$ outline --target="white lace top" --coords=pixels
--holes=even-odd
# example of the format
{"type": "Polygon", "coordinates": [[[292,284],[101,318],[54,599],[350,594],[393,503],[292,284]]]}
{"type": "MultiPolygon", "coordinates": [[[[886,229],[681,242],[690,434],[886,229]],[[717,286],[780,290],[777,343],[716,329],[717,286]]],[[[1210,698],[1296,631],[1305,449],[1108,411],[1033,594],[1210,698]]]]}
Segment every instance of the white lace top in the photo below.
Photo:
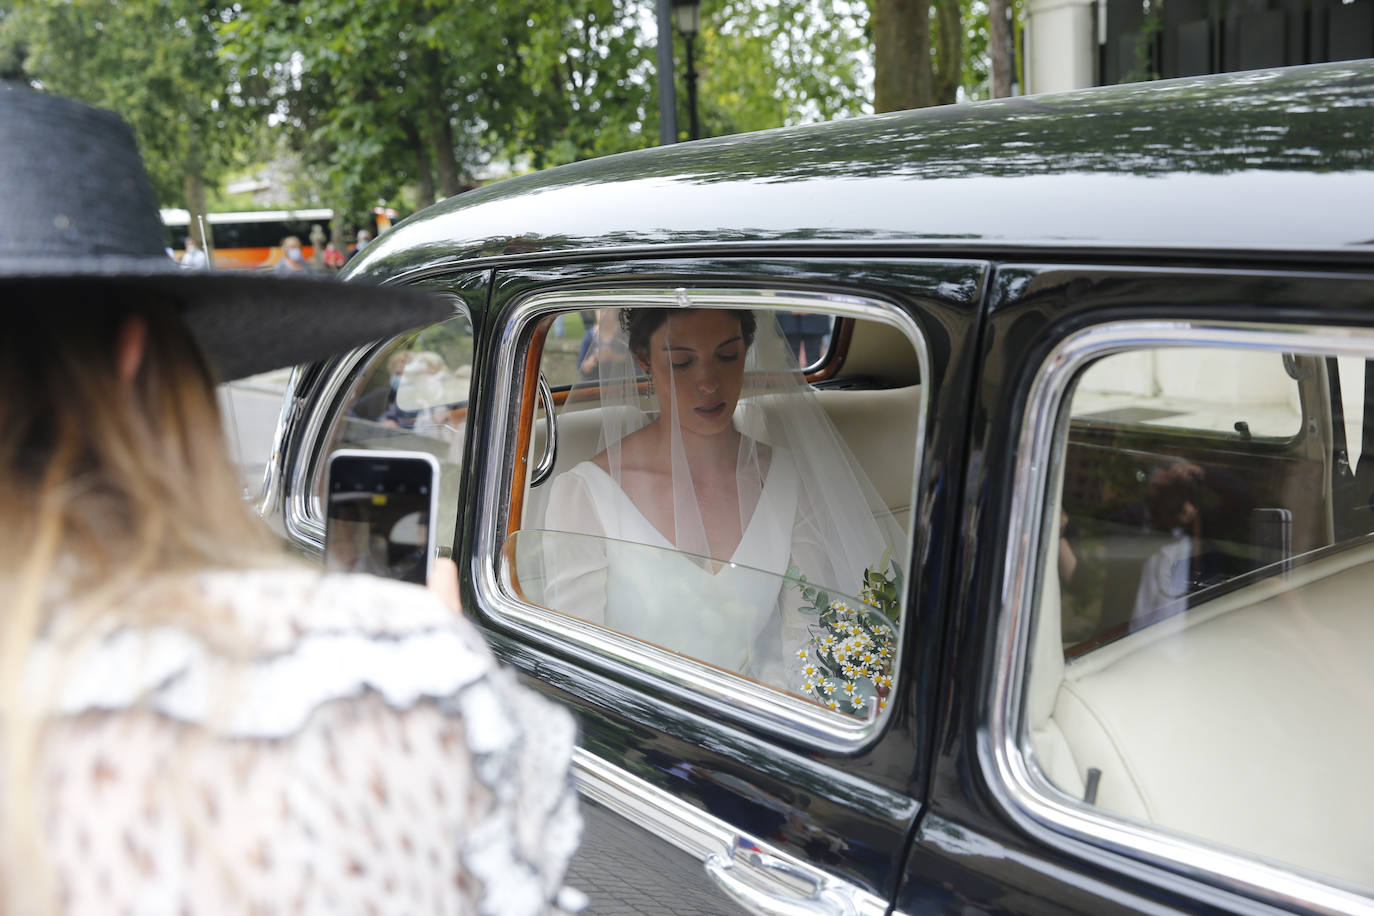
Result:
{"type": "Polygon", "coordinates": [[[477,632],[421,589],[367,576],[323,576],[309,569],[205,574],[147,600],[188,605],[243,637],[210,641],[178,628],[116,629],[75,652],[54,647],[64,639],[62,614],[32,653],[28,682],[33,702],[56,712],[41,741],[36,803],[44,825],[57,902],[64,912],[163,914],[211,912],[354,913],[536,913],[580,907],[582,896],[561,886],[582,829],[568,772],[576,731],[569,715],[521,686],[510,672],[499,668],[477,632]]]}

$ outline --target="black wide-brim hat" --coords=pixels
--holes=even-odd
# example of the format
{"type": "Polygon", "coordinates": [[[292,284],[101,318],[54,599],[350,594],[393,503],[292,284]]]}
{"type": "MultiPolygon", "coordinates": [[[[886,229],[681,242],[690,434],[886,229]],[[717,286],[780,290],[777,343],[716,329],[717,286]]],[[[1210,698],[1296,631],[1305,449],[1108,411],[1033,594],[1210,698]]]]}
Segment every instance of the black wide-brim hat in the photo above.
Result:
{"type": "Polygon", "coordinates": [[[14,83],[0,83],[0,301],[9,307],[17,296],[46,308],[60,308],[97,282],[102,289],[171,298],[223,381],[277,368],[312,361],[454,315],[452,302],[409,288],[233,271],[209,272],[183,270],[168,255],[158,207],[130,127],[116,114],[14,83]]]}

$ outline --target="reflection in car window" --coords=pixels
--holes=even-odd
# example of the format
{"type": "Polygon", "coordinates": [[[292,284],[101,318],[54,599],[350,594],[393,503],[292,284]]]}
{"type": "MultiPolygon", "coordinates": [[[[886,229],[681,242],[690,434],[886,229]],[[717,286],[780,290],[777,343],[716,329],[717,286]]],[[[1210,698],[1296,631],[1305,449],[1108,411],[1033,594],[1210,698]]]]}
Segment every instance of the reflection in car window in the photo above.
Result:
{"type": "Polygon", "coordinates": [[[359,367],[344,391],[343,401],[313,475],[312,487],[318,501],[323,486],[324,460],[333,451],[344,448],[416,450],[432,453],[440,463],[439,518],[451,522],[437,528],[439,546],[451,549],[466,425],[473,350],[471,326],[465,317],[459,317],[395,338],[359,367]]]}
{"type": "Polygon", "coordinates": [[[1285,366],[1283,354],[1206,348],[1156,348],[1117,354],[1103,358],[1093,365],[1079,381],[1073,405],[1074,415],[1078,420],[1216,432],[1264,438],[1286,438],[1297,434],[1302,421],[1297,384],[1285,366]]]}
{"type": "Polygon", "coordinates": [[[1368,727],[1374,688],[1374,615],[1368,614],[1368,596],[1374,587],[1374,519],[1352,518],[1344,506],[1369,502],[1342,466],[1340,407],[1329,400],[1334,357],[1161,347],[1108,357],[1082,375],[1071,396],[1060,480],[1052,482],[1049,526],[1025,700],[1023,745],[1053,788],[1092,809],[1366,887],[1374,887],[1374,785],[1367,776],[1374,735],[1368,727]],[[1195,386],[1174,391],[1179,403],[1206,404],[1189,416],[1247,417],[1269,435],[1202,421],[1162,428],[1143,413],[1132,422],[1093,423],[1100,391],[1085,385],[1106,365],[1166,366],[1195,386]],[[1228,361],[1279,368],[1285,383],[1209,384],[1210,370],[1228,361]]]}
{"type": "MultiPolygon", "coordinates": [[[[798,371],[797,352],[774,311],[713,308],[595,310],[579,369],[582,381],[557,414],[557,463],[549,482],[529,488],[519,531],[507,543],[508,574],[526,600],[843,712],[870,720],[880,712],[890,691],[909,551],[903,524],[910,507],[920,389],[833,392],[846,400],[822,403],[798,371]],[[896,409],[877,438],[871,423],[852,423],[872,394],[896,409]],[[909,422],[907,441],[887,435],[896,421],[909,422]],[[878,479],[867,473],[872,465],[884,468],[878,479]]],[[[915,353],[902,335],[889,335],[914,366],[915,353]]],[[[547,346],[541,367],[551,375],[547,346]]]]}

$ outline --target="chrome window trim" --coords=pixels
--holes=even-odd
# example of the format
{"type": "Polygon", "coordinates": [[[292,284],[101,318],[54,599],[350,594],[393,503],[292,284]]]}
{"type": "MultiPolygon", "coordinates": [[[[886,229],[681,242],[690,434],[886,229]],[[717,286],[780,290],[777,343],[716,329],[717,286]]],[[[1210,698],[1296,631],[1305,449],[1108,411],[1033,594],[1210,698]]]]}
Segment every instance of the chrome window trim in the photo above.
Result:
{"type": "Polygon", "coordinates": [[[284,390],[282,403],[275,426],[272,441],[272,448],[265,466],[263,479],[255,511],[263,518],[276,523],[279,512],[283,512],[284,482],[281,464],[291,438],[291,431],[302,410],[300,389],[303,385],[306,374],[305,366],[293,366],[284,390]]]}
{"type": "MultiPolygon", "coordinates": [[[[742,844],[779,859],[799,874],[847,899],[857,916],[886,916],[888,908],[886,900],[770,845],[758,837],[742,833],[729,823],[700,809],[636,776],[579,746],[573,752],[573,779],[579,793],[704,863],[712,855],[728,859],[742,844]]],[[[780,885],[788,893],[796,895],[795,889],[780,885]]]]}
{"type": "MultiPolygon", "coordinates": [[[[300,434],[294,438],[296,445],[293,464],[285,496],[283,523],[288,536],[301,545],[322,552],[324,548],[324,525],[322,507],[313,497],[309,472],[318,456],[314,448],[335,417],[333,410],[355,370],[396,339],[462,317],[472,327],[471,313],[463,300],[452,294],[438,293],[441,297],[450,300],[455,313],[439,321],[360,346],[338,358],[305,407],[304,421],[300,434]]],[[[278,442],[275,449],[280,452],[283,443],[278,442]]],[[[297,379],[293,372],[291,391],[297,379]]]]}
{"type": "Polygon", "coordinates": [[[318,501],[312,498],[310,472],[319,456],[314,452],[322,434],[334,418],[333,407],[358,366],[366,362],[374,352],[394,338],[355,349],[338,358],[311,399],[299,437],[288,488],[284,520],[287,533],[301,545],[324,551],[324,523],[318,501]]]}
{"type": "MultiPolygon", "coordinates": [[[[1139,825],[1084,807],[1052,787],[1021,747],[1025,663],[1038,590],[1040,544],[1052,534],[1044,509],[1048,487],[1064,458],[1068,417],[1064,397],[1077,373],[1090,361],[1113,353],[1159,346],[1198,348],[1209,346],[1323,355],[1374,357],[1374,329],[1178,320],[1112,322],[1081,330],[1061,340],[1037,369],[1022,419],[1008,530],[1013,533],[1004,564],[992,686],[985,715],[989,727],[978,732],[978,755],[996,799],[1025,830],[1072,853],[1091,856],[1100,863],[1103,846],[1118,856],[1112,866],[1139,873],[1138,860],[1285,907],[1295,904],[1329,913],[1374,914],[1373,898],[1294,870],[1146,825],[1139,825]]],[[[1147,868],[1146,879],[1158,880],[1159,875],[1147,868]]]]}
{"type": "MultiPolygon", "coordinates": [[[[922,384],[912,482],[913,494],[922,472],[929,402],[929,358],[926,344],[914,320],[894,306],[873,298],[766,288],[754,289],[608,287],[598,290],[537,293],[517,303],[501,330],[490,422],[492,451],[482,463],[480,490],[486,510],[479,519],[473,578],[482,610],[523,636],[544,645],[565,649],[570,645],[596,656],[600,664],[650,686],[667,687],[675,697],[690,703],[703,702],[759,729],[821,749],[844,752],[857,749],[879,733],[888,719],[882,713],[872,722],[846,721],[814,704],[757,683],[586,622],[524,602],[513,595],[510,582],[501,569],[501,538],[509,508],[508,443],[513,441],[520,391],[517,369],[526,352],[517,345],[525,329],[539,316],[563,309],[632,306],[822,310],[841,316],[880,322],[905,335],[916,354],[922,384]]],[[[915,498],[906,529],[914,539],[915,498]]],[[[908,615],[904,613],[899,641],[906,635],[908,615]]],[[[903,671],[895,672],[894,693],[902,681],[903,671]]]]}

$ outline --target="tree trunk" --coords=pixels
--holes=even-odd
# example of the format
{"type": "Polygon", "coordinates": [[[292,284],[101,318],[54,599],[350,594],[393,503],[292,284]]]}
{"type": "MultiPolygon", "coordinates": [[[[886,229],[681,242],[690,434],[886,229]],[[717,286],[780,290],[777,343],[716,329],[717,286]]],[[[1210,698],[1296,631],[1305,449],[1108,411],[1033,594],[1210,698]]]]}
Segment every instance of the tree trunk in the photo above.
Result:
{"type": "Polygon", "coordinates": [[[446,111],[432,107],[429,111],[429,135],[437,168],[441,193],[445,198],[454,196],[461,192],[463,185],[458,171],[454,153],[451,124],[446,111]]]}
{"type": "Polygon", "coordinates": [[[1010,37],[1008,0],[988,0],[989,18],[989,51],[991,75],[991,98],[1005,98],[1011,96],[1012,76],[1012,47],[1010,37]]]}
{"type": "Polygon", "coordinates": [[[419,182],[419,193],[417,202],[421,208],[435,203],[435,187],[429,147],[422,139],[419,132],[413,124],[408,121],[403,126],[407,139],[407,143],[416,155],[416,176],[419,182]]]}
{"type": "Polygon", "coordinates": [[[426,134],[433,149],[433,157],[438,175],[440,191],[445,198],[457,195],[463,188],[455,157],[451,122],[443,96],[443,71],[438,55],[431,49],[425,53],[424,61],[428,99],[425,106],[426,134]]]}
{"type": "Polygon", "coordinates": [[[937,50],[932,64],[933,72],[933,104],[950,104],[957,101],[957,92],[962,83],[962,50],[963,28],[959,0],[932,0],[936,18],[937,50]]]}
{"type": "Polygon", "coordinates": [[[207,258],[207,264],[213,266],[213,234],[209,225],[204,181],[200,175],[192,171],[187,171],[182,178],[187,210],[189,215],[188,236],[198,241],[207,258]]]}
{"type": "Polygon", "coordinates": [[[198,132],[193,126],[188,133],[183,160],[183,189],[189,216],[188,237],[197,239],[206,257],[206,263],[212,269],[214,265],[213,231],[209,226],[204,178],[205,159],[198,132]]]}
{"type": "MultiPolygon", "coordinates": [[[[902,110],[929,106],[936,103],[931,57],[930,0],[874,0],[873,20],[875,75],[875,112],[902,110]]],[[[957,0],[945,0],[955,3],[957,17],[957,0]]]]}

